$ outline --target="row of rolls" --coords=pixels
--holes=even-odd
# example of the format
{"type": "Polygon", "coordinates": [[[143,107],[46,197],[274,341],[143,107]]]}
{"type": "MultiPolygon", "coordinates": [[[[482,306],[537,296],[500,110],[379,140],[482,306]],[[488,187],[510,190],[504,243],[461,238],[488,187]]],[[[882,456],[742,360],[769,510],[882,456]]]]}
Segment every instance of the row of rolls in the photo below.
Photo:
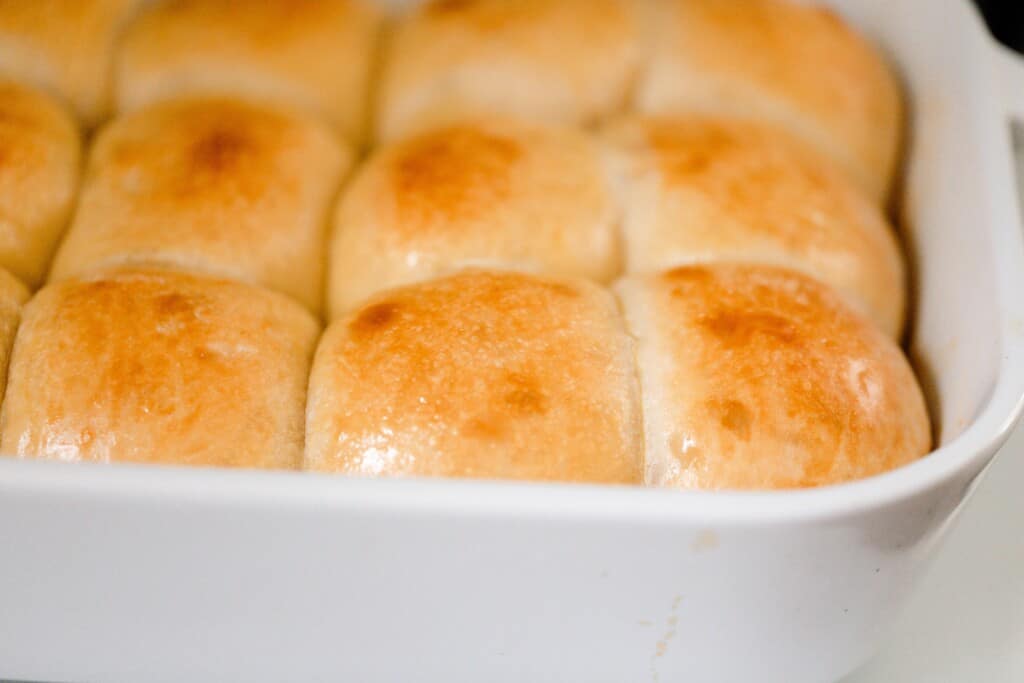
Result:
{"type": "Polygon", "coordinates": [[[886,212],[899,155],[902,112],[896,79],[875,49],[830,11],[782,0],[440,0],[389,13],[359,0],[41,0],[0,4],[0,348],[6,389],[0,413],[0,452],[23,457],[313,470],[361,476],[448,476],[729,489],[798,488],[862,479],[927,454],[932,436],[924,398],[900,346],[907,310],[906,266],[886,212]]]}

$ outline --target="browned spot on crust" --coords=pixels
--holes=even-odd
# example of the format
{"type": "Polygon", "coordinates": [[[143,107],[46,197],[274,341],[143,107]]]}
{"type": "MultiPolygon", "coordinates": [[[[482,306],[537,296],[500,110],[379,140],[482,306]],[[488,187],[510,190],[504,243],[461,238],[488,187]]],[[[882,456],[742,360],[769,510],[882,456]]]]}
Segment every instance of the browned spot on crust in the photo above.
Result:
{"type": "Polygon", "coordinates": [[[547,400],[536,378],[524,373],[509,373],[506,379],[509,387],[504,396],[504,403],[511,408],[513,413],[524,416],[533,415],[544,415],[547,411],[547,400]]]}
{"type": "Polygon", "coordinates": [[[749,440],[753,418],[749,409],[742,403],[735,400],[730,399],[714,404],[719,416],[719,420],[722,426],[734,434],[738,438],[745,441],[749,440]]]}
{"type": "MultiPolygon", "coordinates": [[[[695,283],[706,282],[712,279],[713,275],[707,267],[697,266],[686,266],[673,269],[664,273],[663,277],[669,280],[686,283],[695,283]]],[[[677,288],[671,292],[675,295],[680,295],[684,294],[685,290],[677,288]]]]}
{"type": "Polygon", "coordinates": [[[685,182],[688,178],[708,171],[716,161],[728,152],[736,148],[738,141],[725,127],[707,125],[691,128],[678,125],[669,120],[652,120],[646,129],[648,143],[657,156],[659,165],[669,184],[685,182]]]}
{"type": "Polygon", "coordinates": [[[498,420],[488,417],[478,417],[468,420],[465,424],[462,431],[467,437],[485,440],[496,440],[502,438],[505,433],[504,425],[498,420]]]}
{"type": "Polygon", "coordinates": [[[382,331],[394,322],[399,312],[399,305],[392,301],[384,301],[371,305],[363,310],[350,324],[350,331],[354,336],[363,337],[382,331]]]}
{"type": "Polygon", "coordinates": [[[411,142],[396,161],[393,178],[396,196],[403,223],[416,230],[432,223],[447,225],[447,220],[493,209],[493,204],[508,196],[511,180],[511,168],[522,156],[523,150],[515,141],[474,128],[466,126],[445,129],[423,136],[411,142]]]}
{"type": "Polygon", "coordinates": [[[299,140],[287,118],[270,109],[261,109],[241,102],[228,100],[200,100],[164,104],[123,119],[102,136],[98,149],[103,150],[103,172],[130,173],[134,183],[145,189],[147,206],[157,202],[169,202],[177,212],[183,200],[194,202],[209,198],[220,205],[243,198],[252,202],[264,197],[272,189],[275,195],[294,192],[293,179],[282,179],[279,165],[286,156],[287,150],[299,140]]]}
{"type": "Polygon", "coordinates": [[[698,318],[699,324],[714,335],[726,347],[735,347],[750,344],[756,335],[765,335],[782,344],[793,345],[797,342],[799,335],[791,321],[774,314],[762,311],[745,311],[724,309],[698,318]]]}
{"type": "Polygon", "coordinates": [[[232,171],[242,165],[244,161],[254,150],[253,142],[245,136],[239,133],[223,127],[214,127],[195,141],[190,152],[190,159],[191,165],[196,172],[221,173],[232,171]]]}
{"type": "Polygon", "coordinates": [[[195,308],[195,302],[188,297],[177,293],[168,293],[170,294],[160,295],[154,299],[154,306],[158,315],[168,317],[193,313],[195,308]]]}

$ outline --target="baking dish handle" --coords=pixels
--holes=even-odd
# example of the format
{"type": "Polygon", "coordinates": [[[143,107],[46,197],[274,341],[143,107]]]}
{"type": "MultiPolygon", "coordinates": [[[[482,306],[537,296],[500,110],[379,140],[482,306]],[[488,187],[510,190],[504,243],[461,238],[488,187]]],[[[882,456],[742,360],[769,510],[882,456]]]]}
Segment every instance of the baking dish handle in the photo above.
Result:
{"type": "Polygon", "coordinates": [[[1013,118],[1024,124],[1024,56],[1013,51],[1001,45],[997,45],[997,60],[999,68],[1000,84],[1008,114],[1013,118]]]}

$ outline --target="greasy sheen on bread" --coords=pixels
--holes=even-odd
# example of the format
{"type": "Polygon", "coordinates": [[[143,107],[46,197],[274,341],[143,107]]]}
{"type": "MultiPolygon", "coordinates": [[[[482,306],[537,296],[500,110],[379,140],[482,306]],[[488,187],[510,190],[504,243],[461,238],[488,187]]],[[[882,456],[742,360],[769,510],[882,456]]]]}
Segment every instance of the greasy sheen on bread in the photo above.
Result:
{"type": "Polygon", "coordinates": [[[923,397],[911,368],[896,344],[824,285],[797,272],[774,267],[719,264],[683,267],[666,272],[628,277],[617,286],[629,329],[638,342],[637,361],[642,394],[646,451],[645,480],[648,485],[689,489],[790,489],[841,483],[881,473],[924,456],[930,448],[930,427],[923,397]]]}
{"type": "Polygon", "coordinates": [[[306,381],[319,327],[311,315],[287,297],[251,286],[163,270],[116,269],[85,279],[76,279],[48,285],[26,306],[12,356],[7,395],[0,418],[0,453],[23,457],[73,461],[128,462],[260,468],[296,468],[301,464],[306,381]]]}
{"type": "Polygon", "coordinates": [[[623,107],[639,61],[637,6],[630,0],[431,0],[399,19],[384,52],[375,130],[379,139],[394,139],[424,126],[432,126],[471,115],[504,113],[542,122],[589,123],[623,107]]]}
{"type": "Polygon", "coordinates": [[[0,80],[0,267],[5,268],[30,287],[37,287],[45,276],[58,241],[68,222],[78,186],[81,151],[80,135],[73,117],[59,103],[40,91],[11,81],[0,80]]]}
{"type": "Polygon", "coordinates": [[[884,200],[889,194],[898,158],[903,110],[897,81],[877,49],[829,9],[791,0],[656,0],[651,5],[650,60],[636,90],[636,106],[640,111],[652,113],[692,112],[743,117],[777,124],[804,138],[840,164],[873,199],[884,200]]]}
{"type": "Polygon", "coordinates": [[[29,297],[29,291],[20,281],[5,270],[0,267],[0,405],[4,397],[10,353],[14,342],[17,329],[19,324],[22,307],[29,297]]]}
{"type": "Polygon", "coordinates": [[[353,145],[361,139],[366,121],[369,82],[380,18],[375,2],[367,0],[156,0],[128,30],[116,64],[118,110],[133,110],[155,101],[210,94],[243,96],[262,101],[283,103],[329,120],[353,145]]]}
{"type": "Polygon", "coordinates": [[[895,339],[901,332],[906,305],[905,274],[898,243],[883,214],[831,160],[784,131],[764,124],[694,115],[627,117],[609,128],[606,138],[612,150],[623,210],[623,238],[627,272],[652,272],[690,263],[727,262],[773,264],[798,269],[830,285],[895,339]]]}
{"type": "Polygon", "coordinates": [[[323,292],[323,263],[330,207],[352,155],[329,127],[307,115],[235,99],[203,98],[160,103],[117,119],[102,131],[89,155],[80,201],[70,228],[54,262],[50,280],[63,279],[116,263],[158,263],[259,284],[289,295],[319,313],[323,292]]]}
{"type": "Polygon", "coordinates": [[[311,376],[307,415],[306,469],[358,476],[434,476],[611,483],[640,483],[641,465],[640,416],[632,363],[633,349],[610,293],[586,280],[548,278],[511,272],[469,270],[452,276],[383,292],[329,327],[318,348],[311,376]]]}
{"type": "Polygon", "coordinates": [[[619,271],[617,212],[597,145],[585,134],[572,128],[522,122],[494,116],[440,127],[378,149],[346,187],[335,214],[330,253],[328,297],[332,318],[350,309],[377,290],[434,277],[465,265],[484,265],[535,271],[553,275],[580,276],[606,282],[619,271]]]}
{"type": "Polygon", "coordinates": [[[121,32],[142,0],[0,0],[0,74],[38,87],[67,102],[86,126],[91,127],[102,121],[109,114],[111,94],[111,65],[121,32]]]}

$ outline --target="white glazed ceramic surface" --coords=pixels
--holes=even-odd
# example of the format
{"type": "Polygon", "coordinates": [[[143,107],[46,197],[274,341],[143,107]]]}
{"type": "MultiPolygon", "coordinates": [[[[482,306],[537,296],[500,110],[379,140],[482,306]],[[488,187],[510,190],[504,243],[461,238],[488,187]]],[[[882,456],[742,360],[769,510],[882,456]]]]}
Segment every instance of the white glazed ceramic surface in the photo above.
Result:
{"type": "Polygon", "coordinates": [[[942,447],[928,458],[883,476],[843,486],[788,493],[690,493],[624,488],[451,481],[360,481],[303,474],[57,464],[0,459],[0,678],[56,680],[439,681],[644,681],[821,683],[840,679],[878,648],[935,549],[1018,416],[1024,378],[1024,263],[1012,173],[1003,77],[1010,68],[965,0],[850,0],[834,4],[887,48],[905,74],[914,123],[904,210],[918,285],[913,354],[927,380],[942,447]]]}
{"type": "Polygon", "coordinates": [[[1024,479],[1024,428],[1018,426],[965,510],[922,583],[876,657],[842,683],[1019,683],[1024,680],[1024,499],[1021,495],[1021,483],[1024,479]]]}

